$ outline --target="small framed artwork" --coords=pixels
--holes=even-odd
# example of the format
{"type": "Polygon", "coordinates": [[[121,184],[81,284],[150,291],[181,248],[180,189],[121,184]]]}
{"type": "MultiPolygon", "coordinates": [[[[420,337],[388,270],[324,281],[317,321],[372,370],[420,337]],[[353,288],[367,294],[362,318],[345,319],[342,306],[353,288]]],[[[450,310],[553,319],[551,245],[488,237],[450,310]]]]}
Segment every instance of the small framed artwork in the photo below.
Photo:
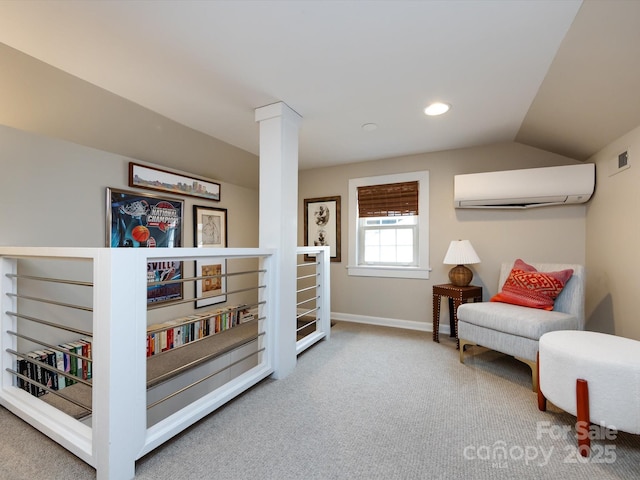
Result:
{"type": "Polygon", "coordinates": [[[195,246],[201,248],[227,248],[227,209],[193,205],[194,227],[194,236],[195,246]]]}
{"type": "Polygon", "coordinates": [[[220,193],[221,188],[219,183],[204,179],[175,173],[157,168],[129,162],[129,186],[203,198],[215,201],[220,201],[220,193]]]}
{"type": "MultiPolygon", "coordinates": [[[[106,246],[116,248],[142,248],[165,247],[182,247],[183,201],[156,195],[107,188],[107,205],[106,246]]],[[[183,279],[183,262],[159,259],[147,263],[147,283],[166,282],[183,279]]],[[[148,304],[174,301],[183,299],[183,286],[181,282],[148,286],[147,298],[148,304]]]]}
{"type": "MultiPolygon", "coordinates": [[[[330,262],[341,262],[341,245],[340,196],[327,197],[304,199],[304,246],[330,246],[330,262]]],[[[315,260],[315,255],[304,255],[305,261],[311,261],[315,260]]]]}
{"type": "Polygon", "coordinates": [[[196,277],[207,277],[196,281],[196,296],[195,307],[200,308],[219,303],[225,302],[227,298],[226,293],[226,261],[217,259],[200,259],[196,261],[196,277]]]}
{"type": "MultiPolygon", "coordinates": [[[[194,205],[193,209],[194,225],[194,243],[197,248],[227,248],[227,209],[194,205]]],[[[196,280],[196,308],[201,308],[226,301],[226,261],[217,259],[198,259],[196,263],[196,277],[206,277],[196,280]]]]}

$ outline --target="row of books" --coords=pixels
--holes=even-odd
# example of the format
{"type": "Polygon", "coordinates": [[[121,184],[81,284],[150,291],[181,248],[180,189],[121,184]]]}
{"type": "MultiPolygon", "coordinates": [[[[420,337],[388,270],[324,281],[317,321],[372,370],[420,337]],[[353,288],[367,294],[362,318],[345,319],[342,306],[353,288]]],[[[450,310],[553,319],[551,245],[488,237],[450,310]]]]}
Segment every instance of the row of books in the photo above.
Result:
{"type": "Polygon", "coordinates": [[[147,357],[155,355],[223,331],[254,318],[254,314],[242,306],[231,307],[215,310],[204,311],[162,323],[150,325],[147,329],[147,357]]]}
{"type": "Polygon", "coordinates": [[[80,340],[59,345],[59,349],[47,349],[35,350],[24,354],[29,359],[22,358],[17,359],[17,371],[32,381],[28,381],[18,377],[16,385],[35,396],[42,396],[48,392],[40,386],[43,385],[53,390],[60,390],[77,382],[73,378],[57,373],[63,372],[88,381],[92,378],[92,361],[87,361],[70,354],[69,352],[89,358],[92,358],[92,338],[84,338],[80,340]],[[51,370],[28,360],[32,359],[51,366],[51,370]]]}

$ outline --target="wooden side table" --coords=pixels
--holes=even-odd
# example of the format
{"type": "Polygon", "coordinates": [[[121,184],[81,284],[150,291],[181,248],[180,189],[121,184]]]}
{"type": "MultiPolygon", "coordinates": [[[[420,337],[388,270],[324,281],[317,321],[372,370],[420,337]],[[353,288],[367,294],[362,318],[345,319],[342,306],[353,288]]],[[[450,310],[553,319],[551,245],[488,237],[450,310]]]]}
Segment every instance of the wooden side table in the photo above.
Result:
{"type": "Polygon", "coordinates": [[[441,297],[448,297],[449,301],[450,323],[451,332],[450,336],[456,338],[456,348],[459,349],[459,342],[457,328],[458,325],[457,312],[458,307],[463,303],[472,299],[475,302],[482,301],[482,287],[469,285],[470,286],[461,287],[450,284],[433,285],[433,342],[439,342],[439,333],[440,303],[441,297]]]}

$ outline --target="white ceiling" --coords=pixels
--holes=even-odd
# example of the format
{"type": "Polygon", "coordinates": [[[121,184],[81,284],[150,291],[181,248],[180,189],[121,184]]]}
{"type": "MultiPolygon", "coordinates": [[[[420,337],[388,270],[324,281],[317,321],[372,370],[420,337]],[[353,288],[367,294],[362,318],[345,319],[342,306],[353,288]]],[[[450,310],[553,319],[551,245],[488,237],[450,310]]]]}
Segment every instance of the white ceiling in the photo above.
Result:
{"type": "MultiPolygon", "coordinates": [[[[520,139],[535,146],[548,147],[540,125],[549,125],[562,109],[556,102],[549,108],[547,99],[556,98],[562,78],[544,84],[553,62],[554,70],[560,58],[573,58],[575,48],[586,51],[585,39],[594,37],[591,26],[571,26],[583,2],[575,0],[341,1],[220,1],[66,1],[5,1],[0,2],[0,38],[1,42],[183,124],[258,155],[258,127],[254,120],[254,108],[282,100],[303,117],[300,139],[300,168],[309,168],[520,139]],[[421,110],[434,99],[452,104],[452,111],[441,117],[426,117],[421,110]],[[570,28],[576,29],[577,47],[560,49],[570,28]],[[364,123],[377,123],[376,131],[361,130],[364,123]],[[532,105],[541,113],[527,117],[532,105]],[[543,98],[538,95],[544,85],[548,91],[543,98]]],[[[582,129],[570,138],[554,138],[553,150],[577,157],[596,153],[576,144],[589,132],[582,129]]],[[[635,105],[629,122],[640,121],[635,105]]]]}

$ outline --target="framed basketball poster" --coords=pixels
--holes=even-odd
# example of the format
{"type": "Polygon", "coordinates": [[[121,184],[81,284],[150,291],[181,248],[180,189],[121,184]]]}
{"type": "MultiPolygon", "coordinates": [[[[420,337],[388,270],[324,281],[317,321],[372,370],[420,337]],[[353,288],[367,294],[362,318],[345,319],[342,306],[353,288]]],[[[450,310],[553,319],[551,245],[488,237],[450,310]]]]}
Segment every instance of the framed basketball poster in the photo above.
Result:
{"type": "MultiPolygon", "coordinates": [[[[170,248],[182,246],[184,204],[182,200],[128,191],[107,188],[107,246],[115,248],[170,248]]],[[[166,259],[155,259],[147,264],[147,275],[148,283],[153,284],[148,287],[147,297],[148,303],[156,303],[183,299],[183,282],[170,283],[183,278],[183,262],[166,259]]]]}

